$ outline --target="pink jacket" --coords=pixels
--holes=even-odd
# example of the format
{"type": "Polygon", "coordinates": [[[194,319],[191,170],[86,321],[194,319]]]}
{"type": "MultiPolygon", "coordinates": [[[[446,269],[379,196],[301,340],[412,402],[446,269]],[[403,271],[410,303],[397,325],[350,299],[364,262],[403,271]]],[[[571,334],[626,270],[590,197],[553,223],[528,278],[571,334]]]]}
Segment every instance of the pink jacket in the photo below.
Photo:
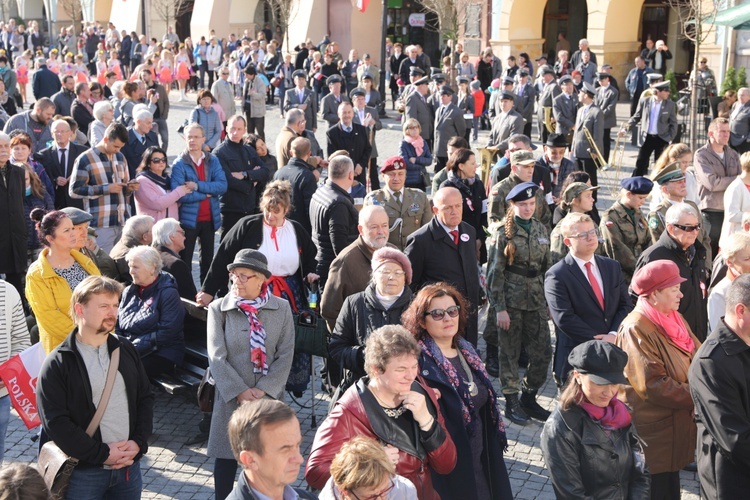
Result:
{"type": "Polygon", "coordinates": [[[188,193],[187,187],[181,186],[174,190],[167,192],[147,177],[143,176],[138,176],[140,187],[135,193],[135,202],[136,210],[139,215],[150,215],[157,221],[166,218],[171,218],[179,220],[178,206],[177,200],[188,193]]]}

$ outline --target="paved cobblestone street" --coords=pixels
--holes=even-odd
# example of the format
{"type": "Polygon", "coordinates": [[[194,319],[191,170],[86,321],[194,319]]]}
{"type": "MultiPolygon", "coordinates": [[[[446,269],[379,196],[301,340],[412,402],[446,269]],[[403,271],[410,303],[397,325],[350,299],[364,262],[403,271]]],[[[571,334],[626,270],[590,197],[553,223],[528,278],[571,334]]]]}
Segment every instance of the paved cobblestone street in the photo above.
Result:
{"type": "MultiPolygon", "coordinates": [[[[206,443],[187,445],[198,433],[198,426],[201,416],[194,399],[157,392],[154,415],[154,432],[148,453],[141,462],[144,485],[143,498],[170,499],[175,498],[180,500],[213,498],[213,461],[206,456],[206,443]]],[[[515,498],[524,499],[553,499],[554,495],[539,445],[542,423],[534,421],[523,428],[506,422],[509,445],[506,461],[515,498]]],[[[28,431],[13,411],[6,439],[6,462],[35,463],[37,444],[31,440],[38,430],[28,431]]],[[[320,393],[314,395],[309,389],[296,403],[286,398],[299,416],[303,434],[303,455],[308,455],[316,431],[311,425],[312,416],[311,403],[315,402],[315,415],[319,425],[325,417],[328,400],[320,393]]],[[[169,154],[171,158],[184,148],[184,142],[176,133],[194,105],[195,94],[190,94],[190,103],[178,103],[179,94],[172,91],[169,121],[170,139],[169,154]]],[[[377,134],[377,143],[382,158],[396,154],[402,137],[400,124],[391,117],[399,115],[388,106],[388,113],[391,118],[384,120],[384,129],[377,134]]],[[[268,108],[266,119],[267,142],[273,153],[277,131],[284,125],[276,105],[268,108]]],[[[601,193],[598,204],[600,212],[611,204],[615,186],[614,172],[600,174],[601,193]]],[[[683,499],[699,499],[699,487],[696,474],[682,471],[681,477],[683,499]]],[[[540,404],[549,409],[554,408],[556,391],[551,375],[540,393],[540,404]]],[[[624,163],[633,166],[636,149],[628,144],[624,163]]],[[[315,135],[325,149],[325,122],[315,135]]],[[[620,121],[627,115],[629,104],[623,103],[618,106],[620,121]]],[[[485,143],[489,132],[481,132],[478,143],[471,145],[475,148],[485,143]]],[[[304,485],[304,466],[299,473],[298,485],[304,485]]],[[[480,350],[484,353],[484,345],[480,339],[480,350]]],[[[504,400],[500,400],[500,406],[504,410],[504,400]]],[[[193,264],[197,276],[197,262],[193,264]]],[[[496,387],[499,391],[499,383],[495,380],[496,387]]],[[[316,384],[319,390],[319,378],[316,384]]]]}

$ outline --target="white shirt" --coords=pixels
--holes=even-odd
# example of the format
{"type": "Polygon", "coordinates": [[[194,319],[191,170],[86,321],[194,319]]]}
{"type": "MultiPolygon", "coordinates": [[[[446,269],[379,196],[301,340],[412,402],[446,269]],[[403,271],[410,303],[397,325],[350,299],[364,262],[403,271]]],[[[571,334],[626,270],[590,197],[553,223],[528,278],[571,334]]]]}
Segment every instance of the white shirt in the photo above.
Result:
{"type": "Polygon", "coordinates": [[[457,226],[453,229],[450,228],[441,222],[439,218],[436,217],[436,219],[442,228],[447,232],[449,236],[454,237],[451,235],[451,231],[455,230],[459,230],[458,226],[457,226]]]}
{"type": "Polygon", "coordinates": [[[268,261],[268,268],[272,275],[284,277],[292,275],[298,271],[300,260],[297,239],[293,224],[287,220],[282,226],[276,228],[276,239],[280,248],[277,251],[275,241],[271,237],[272,227],[264,222],[263,227],[263,238],[262,243],[258,250],[265,255],[268,261]]]}
{"type": "Polygon", "coordinates": [[[584,260],[577,257],[571,253],[572,257],[578,265],[581,271],[586,278],[589,279],[588,272],[586,268],[586,263],[591,262],[592,264],[591,269],[602,293],[602,296],[604,296],[604,291],[602,278],[597,266],[595,259],[593,256],[588,260],[584,261],[584,260]]]}
{"type": "Polygon", "coordinates": [[[649,125],[647,133],[651,135],[658,135],[658,122],[661,105],[661,102],[654,101],[652,105],[650,110],[650,114],[649,125]]]}
{"type": "Polygon", "coordinates": [[[727,275],[713,288],[709,296],[707,305],[708,309],[709,331],[713,331],[720,323],[721,318],[725,315],[726,294],[732,282],[727,275]]]}

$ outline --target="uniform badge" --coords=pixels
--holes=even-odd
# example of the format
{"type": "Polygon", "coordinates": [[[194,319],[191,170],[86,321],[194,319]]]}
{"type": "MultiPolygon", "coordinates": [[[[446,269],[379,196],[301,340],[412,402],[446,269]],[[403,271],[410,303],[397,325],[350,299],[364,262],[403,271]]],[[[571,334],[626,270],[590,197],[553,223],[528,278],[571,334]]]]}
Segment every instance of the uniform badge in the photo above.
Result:
{"type": "Polygon", "coordinates": [[[653,217],[649,219],[648,224],[651,229],[657,229],[659,224],[658,218],[654,217],[653,217]]]}
{"type": "Polygon", "coordinates": [[[539,244],[543,245],[547,245],[550,243],[548,239],[543,237],[539,238],[538,239],[539,244]]]}
{"type": "Polygon", "coordinates": [[[473,204],[471,199],[467,198],[466,201],[468,207],[471,211],[475,211],[474,210],[473,204]]]}
{"type": "Polygon", "coordinates": [[[460,235],[460,237],[461,241],[466,242],[467,242],[470,240],[470,236],[468,234],[464,233],[460,235]]]}
{"type": "Polygon", "coordinates": [[[409,207],[409,211],[418,211],[420,207],[420,205],[416,203],[414,203],[409,207]]]}
{"type": "Polygon", "coordinates": [[[424,376],[428,376],[429,374],[429,370],[425,369],[424,371],[423,369],[422,375],[424,376]]]}

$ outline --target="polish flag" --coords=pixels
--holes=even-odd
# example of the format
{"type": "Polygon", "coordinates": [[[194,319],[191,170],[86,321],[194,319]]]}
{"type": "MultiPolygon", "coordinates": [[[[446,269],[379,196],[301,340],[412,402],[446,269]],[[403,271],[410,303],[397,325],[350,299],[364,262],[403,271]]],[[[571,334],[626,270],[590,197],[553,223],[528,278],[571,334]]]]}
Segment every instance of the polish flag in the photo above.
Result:
{"type": "Polygon", "coordinates": [[[364,13],[366,10],[369,4],[369,0],[357,0],[357,7],[360,12],[364,13]]]}
{"type": "Polygon", "coordinates": [[[36,388],[38,376],[46,355],[41,343],[37,343],[0,365],[0,378],[7,388],[12,404],[28,429],[41,425],[36,402],[36,388]]]}

